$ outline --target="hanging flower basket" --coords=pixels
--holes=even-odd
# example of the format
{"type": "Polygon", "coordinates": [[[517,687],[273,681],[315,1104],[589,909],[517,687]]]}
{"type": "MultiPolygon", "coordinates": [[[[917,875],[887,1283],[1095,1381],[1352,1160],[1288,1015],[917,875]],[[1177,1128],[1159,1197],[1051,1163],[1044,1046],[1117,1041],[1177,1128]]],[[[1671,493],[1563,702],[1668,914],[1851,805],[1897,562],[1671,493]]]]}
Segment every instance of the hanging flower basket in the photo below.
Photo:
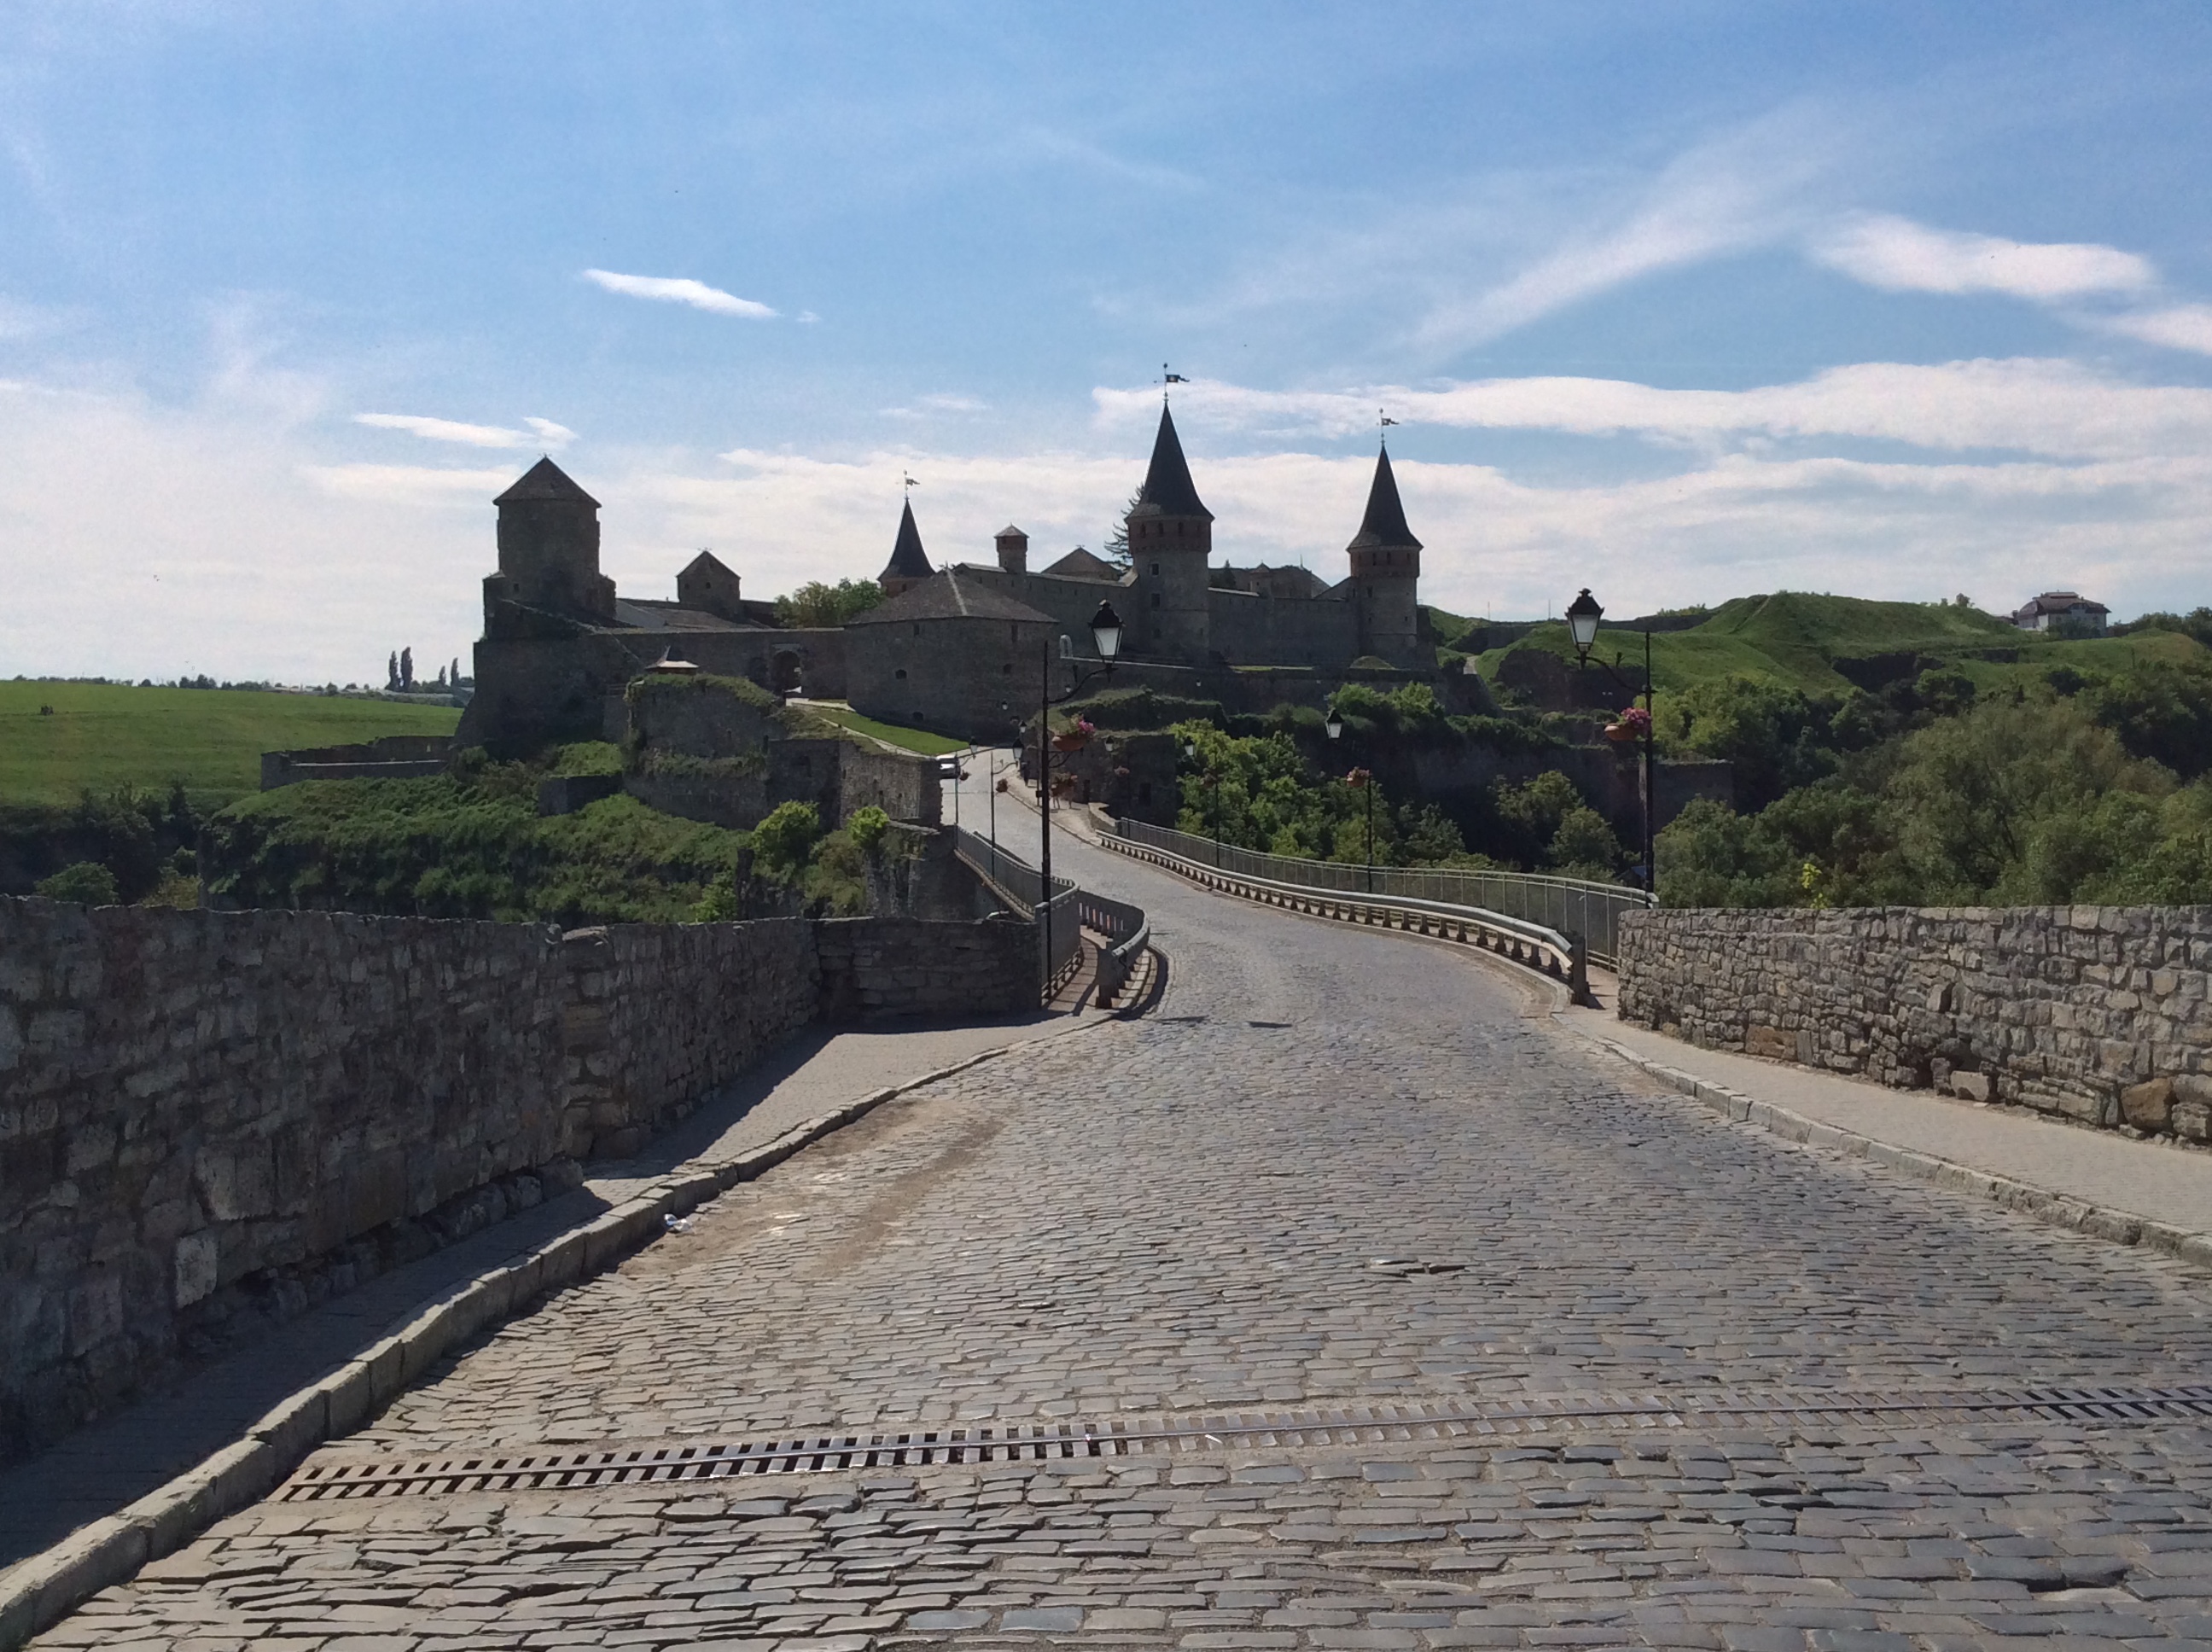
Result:
{"type": "Polygon", "coordinates": [[[1650,728],[1650,716],[1641,707],[1632,707],[1621,711],[1616,721],[1607,726],[1603,731],[1606,738],[1619,743],[1641,741],[1650,728]]]}
{"type": "Polygon", "coordinates": [[[1095,731],[1093,726],[1085,720],[1079,720],[1073,727],[1053,737],[1052,743],[1054,750],[1063,752],[1073,752],[1083,750],[1089,744],[1095,731]]]}

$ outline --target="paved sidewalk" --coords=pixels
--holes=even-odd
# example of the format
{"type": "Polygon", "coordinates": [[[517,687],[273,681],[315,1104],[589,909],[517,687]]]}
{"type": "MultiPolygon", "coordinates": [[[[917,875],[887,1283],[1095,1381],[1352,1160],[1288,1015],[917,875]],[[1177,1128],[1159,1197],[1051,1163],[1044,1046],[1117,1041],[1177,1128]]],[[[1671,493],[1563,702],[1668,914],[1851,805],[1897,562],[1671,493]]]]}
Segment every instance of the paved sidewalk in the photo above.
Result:
{"type": "MultiPolygon", "coordinates": [[[[1645,1058],[1814,1120],[1881,1142],[2036,1186],[2095,1206],[2195,1233],[2212,1234],[2212,1152],[2146,1141],[2039,1118],[2020,1110],[1948,1098],[1931,1091],[1906,1091],[1775,1061],[1706,1048],[1618,1020],[1610,1009],[1569,1008],[1556,1017],[1582,1036],[1619,1043],[1645,1058]]],[[[1601,1000],[1612,999],[1609,983],[1600,983],[1601,1000]]]]}
{"type": "Polygon", "coordinates": [[[1068,1032],[1097,1017],[1040,1015],[957,1025],[838,1031],[810,1029],[710,1097],[692,1116],[635,1158],[589,1165],[584,1186],[371,1281],[213,1359],[188,1368],[171,1386],[72,1434],[36,1458],[0,1471],[0,1570],[58,1541],[77,1527],[116,1511],[242,1437],[248,1428],[289,1395],[319,1381],[412,1317],[425,1302],[591,1221],[690,1159],[728,1157],[877,1090],[902,1084],[994,1048],[1068,1032]]]}

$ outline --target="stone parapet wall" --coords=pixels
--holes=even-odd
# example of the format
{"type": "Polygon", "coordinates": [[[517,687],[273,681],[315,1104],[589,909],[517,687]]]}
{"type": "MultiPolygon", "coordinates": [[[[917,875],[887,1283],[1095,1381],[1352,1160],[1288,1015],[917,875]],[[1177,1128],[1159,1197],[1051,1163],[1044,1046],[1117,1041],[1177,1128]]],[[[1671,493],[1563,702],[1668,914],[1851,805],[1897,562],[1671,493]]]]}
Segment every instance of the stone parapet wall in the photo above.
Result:
{"type": "Polygon", "coordinates": [[[14,1456],[113,1404],[204,1336],[297,1307],[574,1183],[576,1157],[629,1153],[791,1033],[817,1018],[1003,1014],[1037,1004],[1036,941],[1027,924],[893,919],[611,927],[562,934],[549,926],[304,912],[92,908],[34,899],[0,898],[0,1461],[14,1456]]]}
{"type": "Polygon", "coordinates": [[[544,1081],[559,1065],[564,972],[556,932],[543,926],[303,913],[243,914],[82,907],[36,900],[0,899],[0,1450],[94,1409],[157,1364],[228,1286],[325,1254],[385,1224],[428,1213],[457,1194],[557,1157],[558,1092],[544,1081]]]}
{"type": "MultiPolygon", "coordinates": [[[[817,1017],[820,975],[813,922],[804,919],[774,919],[750,922],[689,925],[631,924],[574,931],[562,938],[570,991],[563,1007],[564,1049],[562,1151],[578,1157],[625,1157],[695,1108],[704,1096],[817,1017]]],[[[930,937],[920,934],[909,944],[926,949],[930,937]]]]}
{"type": "Polygon", "coordinates": [[[1620,1015],[1711,1048],[1737,1049],[1890,1084],[2021,1105],[2100,1127],[2212,1140],[2212,908],[2059,908],[1806,910],[1661,910],[1621,915],[1620,1015]]]}
{"type": "Polygon", "coordinates": [[[1007,1014],[1036,1007],[1041,987],[1037,930],[1030,921],[1002,914],[970,924],[947,924],[908,918],[818,920],[814,926],[820,963],[821,1015],[826,1020],[841,1021],[902,1017],[1007,1014]]]}

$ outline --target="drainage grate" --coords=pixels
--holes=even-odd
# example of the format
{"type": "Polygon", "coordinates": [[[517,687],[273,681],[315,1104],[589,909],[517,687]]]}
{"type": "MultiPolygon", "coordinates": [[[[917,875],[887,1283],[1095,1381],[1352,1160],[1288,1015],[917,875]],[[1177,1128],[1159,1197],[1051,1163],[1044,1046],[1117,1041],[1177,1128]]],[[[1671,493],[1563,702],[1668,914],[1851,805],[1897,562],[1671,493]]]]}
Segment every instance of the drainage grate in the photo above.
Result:
{"type": "Polygon", "coordinates": [[[1938,1424],[1993,1417],[2078,1424],[2133,1424],[2212,1419],[2212,1385],[2152,1389],[2105,1388],[1885,1393],[1820,1391],[1571,1396],[1397,1406],[1352,1406],[1269,1414],[1235,1413],[1129,1422],[1053,1424],[821,1436],[744,1442],[665,1442],[581,1450],[526,1449],[380,1460],[320,1455],[276,1492],[276,1501],[298,1502],[489,1491],[579,1490],[828,1472],[1160,1455],[1239,1444],[1261,1447],[1340,1446],[1434,1438],[1507,1437],[1589,1426],[1672,1428],[1938,1424]]]}

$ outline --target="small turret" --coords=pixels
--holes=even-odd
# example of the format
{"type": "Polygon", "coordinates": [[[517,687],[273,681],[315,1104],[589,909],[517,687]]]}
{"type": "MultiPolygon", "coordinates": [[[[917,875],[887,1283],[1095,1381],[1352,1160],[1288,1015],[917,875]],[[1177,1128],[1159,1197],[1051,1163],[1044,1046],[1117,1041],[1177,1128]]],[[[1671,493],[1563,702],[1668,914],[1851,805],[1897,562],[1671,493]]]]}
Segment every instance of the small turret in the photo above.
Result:
{"type": "Polygon", "coordinates": [[[1029,537],[1017,526],[1010,525],[994,536],[998,562],[1002,572],[1016,574],[1026,574],[1029,537]]]}
{"type": "Polygon", "coordinates": [[[878,580],[887,598],[894,598],[931,577],[934,572],[925,553],[908,499],[902,507],[901,520],[890,561],[878,580]]]}
{"type": "Polygon", "coordinates": [[[740,599],[740,577],[711,553],[704,550],[677,575],[677,600],[683,607],[702,610],[736,623],[744,617],[740,599]]]}
{"type": "Polygon", "coordinates": [[[1170,412],[1164,404],[1145,483],[1126,523],[1139,606],[1132,628],[1140,651],[1194,664],[1206,663],[1210,644],[1210,603],[1208,580],[1212,515],[1197,495],[1170,412]]]}
{"type": "Polygon", "coordinates": [[[1347,547],[1358,612],[1358,650],[1401,665],[1421,665],[1418,586],[1421,544],[1407,525],[1386,447],[1380,452],[1361,528],[1347,547]]]}

